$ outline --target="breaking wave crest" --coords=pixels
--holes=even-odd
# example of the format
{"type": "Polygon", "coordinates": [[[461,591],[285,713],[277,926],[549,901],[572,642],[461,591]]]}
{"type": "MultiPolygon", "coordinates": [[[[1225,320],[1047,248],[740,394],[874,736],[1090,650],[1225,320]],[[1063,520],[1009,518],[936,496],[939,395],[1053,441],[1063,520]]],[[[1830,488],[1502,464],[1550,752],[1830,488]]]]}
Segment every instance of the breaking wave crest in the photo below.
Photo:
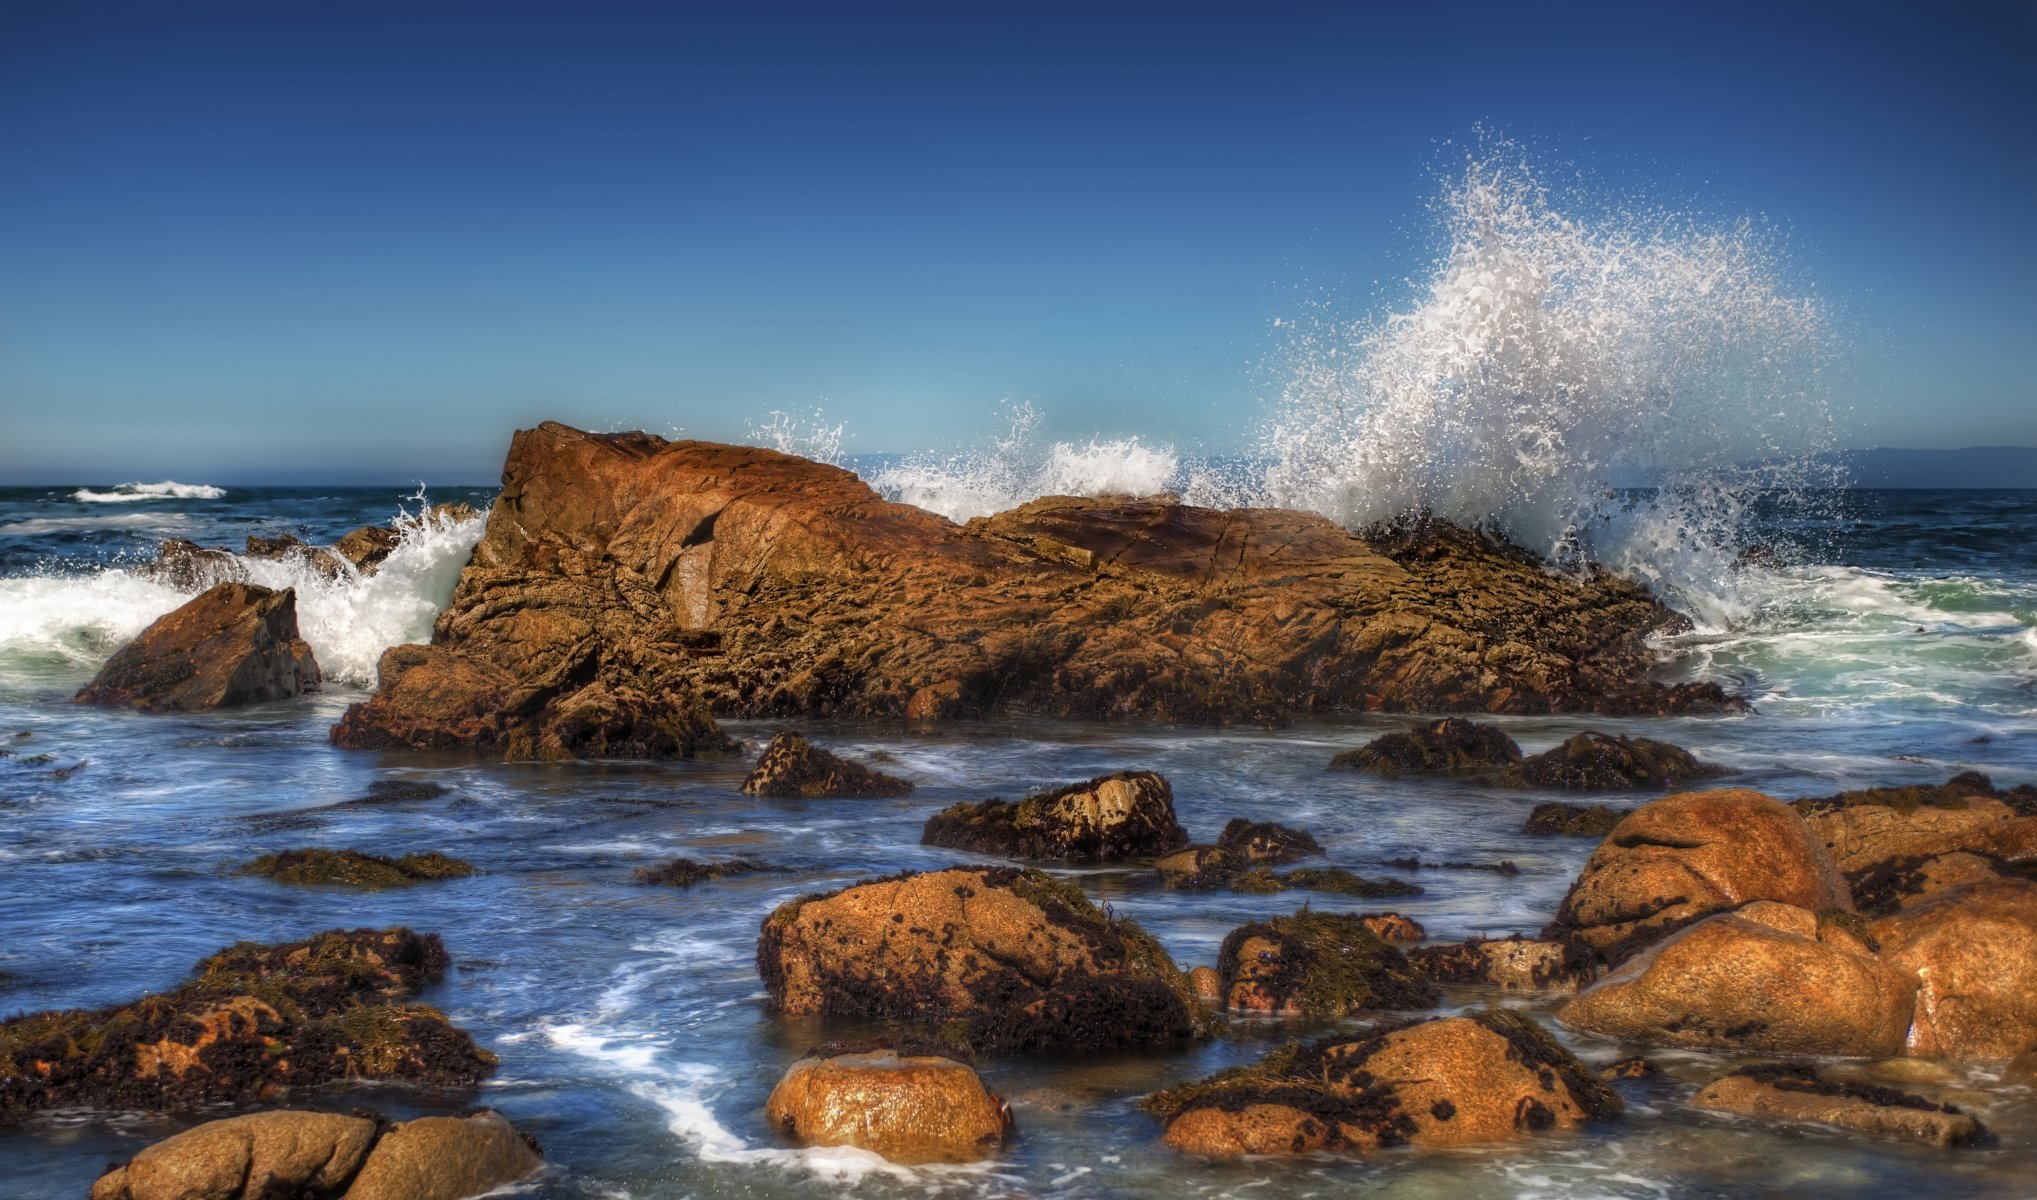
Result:
{"type": "Polygon", "coordinates": [[[1001,511],[1043,496],[1146,496],[1176,488],[1182,462],[1171,447],[1147,445],[1136,437],[1045,444],[1037,435],[1040,415],[1029,401],[1006,405],[1007,431],[986,449],[947,456],[914,456],[877,472],[870,482],[885,498],[927,509],[959,522],[1001,511]]]}
{"type": "Polygon", "coordinates": [[[74,500],[89,503],[128,503],[169,499],[220,499],[225,497],[226,489],[214,485],[178,483],[172,480],[155,483],[132,482],[121,484],[104,491],[81,488],[71,493],[74,500]]]}

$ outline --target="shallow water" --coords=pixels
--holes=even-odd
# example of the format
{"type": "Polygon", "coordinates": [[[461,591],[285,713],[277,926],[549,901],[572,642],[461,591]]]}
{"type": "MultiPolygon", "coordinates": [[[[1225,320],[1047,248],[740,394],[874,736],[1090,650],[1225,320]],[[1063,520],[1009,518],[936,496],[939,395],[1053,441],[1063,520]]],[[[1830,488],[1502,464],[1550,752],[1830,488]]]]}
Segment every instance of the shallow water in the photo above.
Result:
{"type": "MultiPolygon", "coordinates": [[[[1233,815],[1279,820],[1315,831],[1333,861],[1369,876],[1413,878],[1426,894],[1356,907],[1413,915],[1438,939],[1539,928],[1593,846],[1518,832],[1540,794],[1326,772],[1328,757],[1401,723],[1392,717],[1306,722],[1280,730],[1221,731],[1012,722],[919,732],[899,726],[828,727],[823,740],[855,757],[888,757],[920,786],[910,798],[869,801],[755,801],[736,792],[747,762],[507,764],[413,753],[337,752],[324,731],[359,691],[343,682],[319,697],[233,714],[160,718],[76,708],[65,701],[107,651],[178,597],[135,594],[120,569],[170,531],[211,543],[293,527],[318,540],[395,511],[395,495],[328,491],[106,504],[71,501],[66,491],[0,495],[0,747],[0,945],[0,1012],[110,1004],[177,983],[199,958],[236,940],[298,938],[325,928],[402,923],[443,935],[456,965],[427,997],[503,1058],[480,1096],[542,1141],[551,1167],[519,1193],[544,1197],[891,1196],[1329,1195],[1358,1187],[1383,1196],[2028,1196],[2037,1173],[2037,1098],[1971,1070],[1966,1089],[2000,1144],[1941,1153],[1691,1113],[1681,1102],[1728,1059],[1660,1053],[1669,1077],[1625,1085],[1628,1118],[1584,1133],[1475,1152],[1392,1152],[1371,1160],[1201,1165],[1166,1152],[1135,1100],[1150,1090],[1254,1057],[1297,1026],[1245,1021],[1215,1043],[1179,1054],[1065,1062],[986,1062],[985,1079],[1013,1102],[1021,1137],[1009,1154],[982,1168],[899,1170],[849,1152],[786,1149],[765,1126],[763,1097],[801,1050],[846,1031],[769,1014],[752,961],[757,924],[781,900],[877,874],[946,865],[959,856],[917,846],[920,824],[936,807],[1139,766],[1170,778],[1184,826],[1205,840],[1233,815]],[[477,877],[378,893],[292,888],[231,873],[257,854],[305,845],[447,852],[476,863],[477,877]],[[785,869],[676,891],[635,885],[632,870],[679,855],[759,857],[785,869]],[[441,782],[444,796],[397,804],[350,804],[386,778],[441,782]],[[1387,868],[1383,860],[1410,854],[1433,860],[1514,860],[1521,874],[1387,868]],[[50,522],[133,514],[148,520],[83,526],[50,522]]],[[[1825,561],[1757,577],[1746,616],[1665,644],[1666,672],[1735,681],[1757,699],[1758,715],[1631,722],[1516,718],[1500,722],[1532,753],[1585,726],[1661,736],[1737,772],[1732,781],[1793,798],[1867,784],[1933,781],[1972,766],[2007,784],[2037,780],[2036,622],[2037,493],[1865,494],[1816,533],[1825,561]]],[[[0,1197],[81,1196],[100,1169],[197,1118],[63,1112],[0,1130],[0,1197]]],[[[1166,894],[1138,869],[1070,871],[1090,893],[1158,934],[1182,966],[1212,962],[1224,933],[1247,919],[1294,910],[1307,897],[1166,894]]],[[[378,1088],[298,1096],[295,1102],[406,1113],[462,1110],[476,1097],[378,1088]]],[[[1563,1034],[1591,1062],[1612,1061],[1630,1048],[1563,1034]]],[[[423,601],[447,580],[421,570],[413,580],[423,601]]],[[[730,726],[754,745],[776,726],[730,726]]]]}

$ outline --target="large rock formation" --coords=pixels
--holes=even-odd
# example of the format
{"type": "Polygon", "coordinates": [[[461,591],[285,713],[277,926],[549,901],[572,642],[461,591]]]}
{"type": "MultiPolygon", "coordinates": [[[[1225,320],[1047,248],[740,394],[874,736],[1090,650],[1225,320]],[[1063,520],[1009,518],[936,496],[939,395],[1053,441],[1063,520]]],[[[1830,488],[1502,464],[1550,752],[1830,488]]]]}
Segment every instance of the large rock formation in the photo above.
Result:
{"type": "Polygon", "coordinates": [[[677,755],[724,745],[705,720],[659,723],[696,699],[719,715],[947,718],[1014,712],[1081,718],[1131,717],[1201,723],[1269,720],[1329,709],[1654,712],[1717,709],[1730,704],[1716,687],[1648,685],[1647,634],[1681,622],[1638,586],[1601,573],[1555,575],[1529,554],[1438,522],[1420,522],[1362,537],[1315,515],[1276,510],[1212,511],[1163,500],[1047,498],[965,526],[879,497],[852,473],[771,451],[627,434],[595,435],[550,423],[515,435],[489,525],[427,647],[397,647],[384,658],[379,693],[347,714],[334,736],[344,746],[480,744],[512,753],[677,755]]]}
{"type": "Polygon", "coordinates": [[[772,1092],[765,1107],[770,1122],[787,1137],[804,1145],[860,1147],[900,1163],[969,1162],[995,1153],[1011,1135],[1013,1124],[1009,1107],[965,1064],[941,1055],[903,1054],[889,1047],[827,1050],[794,1063],[772,1092]]]}
{"type": "Polygon", "coordinates": [[[1105,776],[1031,795],[1015,803],[999,800],[956,804],[935,814],[925,824],[921,842],[925,845],[1031,860],[1051,859],[1105,861],[1165,855],[1188,841],[1176,817],[1170,784],[1155,771],[1132,771],[1105,776]]]}
{"type": "Polygon", "coordinates": [[[202,711],[285,699],[318,689],[322,677],[310,647],[298,634],[294,590],[277,591],[247,583],[220,583],[156,621],[113,655],[75,699],[81,703],[134,708],[145,712],[202,711]]]}

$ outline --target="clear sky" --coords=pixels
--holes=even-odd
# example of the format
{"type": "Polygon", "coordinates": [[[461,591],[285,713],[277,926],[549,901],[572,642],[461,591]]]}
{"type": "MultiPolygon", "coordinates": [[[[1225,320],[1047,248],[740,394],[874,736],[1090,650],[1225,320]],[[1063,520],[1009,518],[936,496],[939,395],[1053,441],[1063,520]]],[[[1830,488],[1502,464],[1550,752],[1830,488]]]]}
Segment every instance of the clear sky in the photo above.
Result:
{"type": "Polygon", "coordinates": [[[770,409],[825,409],[857,452],[942,447],[988,433],[1005,396],[1033,400],[1058,435],[1138,433],[1205,452],[1242,444],[1276,387],[1277,319],[1324,300],[1353,317],[1395,300],[1432,254],[1425,212],[1446,150],[1482,124],[1667,206],[1766,219],[1785,234],[1792,269],[1838,313],[1851,352],[1846,445],[2037,444],[2037,4],[1234,5],[1227,9],[1033,4],[442,3],[0,1],[0,480],[492,478],[510,429],[542,418],[733,439],[770,409]]]}

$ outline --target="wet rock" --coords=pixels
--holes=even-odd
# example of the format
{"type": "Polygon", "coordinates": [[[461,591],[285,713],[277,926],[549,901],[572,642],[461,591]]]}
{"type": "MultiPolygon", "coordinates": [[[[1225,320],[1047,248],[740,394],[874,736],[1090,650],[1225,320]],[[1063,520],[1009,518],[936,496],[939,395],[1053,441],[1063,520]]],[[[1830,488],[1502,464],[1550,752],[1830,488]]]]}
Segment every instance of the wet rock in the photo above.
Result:
{"type": "Polygon", "coordinates": [[[1600,1070],[1600,1078],[1608,1082],[1623,1080],[1634,1080],[1659,1077],[1662,1073],[1662,1068],[1652,1060],[1641,1056],[1632,1056],[1615,1062],[1600,1070]]]}
{"type": "Polygon", "coordinates": [[[1919,980],[1915,1025],[1909,1032],[1908,1053],[1920,1056],[1983,1060],[2007,1060],[2037,1047],[2037,886],[2021,880],[2006,879],[1967,885],[1922,898],[1870,926],[1886,964],[1919,980]]]}
{"type": "Polygon", "coordinates": [[[1557,1018],[1570,1028],[1644,1045],[1768,1054],[1888,1057],[1901,1052],[1916,1006],[1916,980],[1877,959],[1848,926],[1858,921],[1832,920],[1793,906],[1765,903],[1699,921],[1642,952],[1567,1003],[1557,1018]]]}
{"type": "Polygon", "coordinates": [[[1781,1064],[1774,1066],[1743,1069],[1711,1082],[1692,1099],[1694,1107],[1783,1122],[1820,1124],[1877,1137],[1897,1138],[1939,1146],[1971,1145],[1988,1141],[1988,1131],[1973,1117],[1952,1106],[1940,1104],[1889,1088],[1824,1080],[1809,1064],[1781,1064]]]}
{"type": "Polygon", "coordinates": [[[436,782],[395,779],[384,779],[373,782],[363,796],[339,803],[347,805],[371,806],[422,802],[449,794],[452,789],[436,782]]]}
{"type": "Polygon", "coordinates": [[[1517,744],[1502,729],[1457,718],[1449,718],[1382,736],[1362,747],[1334,755],[1330,764],[1333,768],[1358,770],[1385,775],[1421,774],[1480,771],[1513,766],[1523,757],[1517,744]]]}
{"type": "Polygon", "coordinates": [[[1411,967],[1405,954],[1382,939],[1357,916],[1307,911],[1248,924],[1229,933],[1220,949],[1217,968],[1225,1008],[1235,1012],[1336,1019],[1364,1010],[1427,1008],[1441,999],[1434,987],[1411,967]]]}
{"type": "Polygon", "coordinates": [[[1569,948],[1561,943],[1515,937],[1502,939],[1471,939],[1462,943],[1422,946],[1408,951],[1411,966],[1436,984],[1489,986],[1505,991],[1538,994],[1571,994],[1591,978],[1588,968],[1572,962],[1569,948]]]}
{"type": "Polygon", "coordinates": [[[240,868],[238,874],[265,876],[293,886],[327,885],[374,889],[408,886],[415,883],[467,877],[476,873],[471,864],[438,852],[410,853],[394,859],[348,849],[332,850],[309,848],[262,856],[240,868]]]}
{"type": "Polygon", "coordinates": [[[249,535],[245,543],[245,556],[251,559],[285,560],[299,559],[328,579],[338,578],[345,572],[340,558],[330,549],[309,544],[292,534],[286,533],[273,537],[249,535]]]}
{"type": "Polygon", "coordinates": [[[1221,977],[1214,968],[1207,966],[1197,966],[1188,973],[1192,988],[1198,1000],[1211,1004],[1220,1004],[1222,999],[1222,988],[1221,977]]]}
{"type": "Polygon", "coordinates": [[[1586,731],[1543,753],[1523,758],[1509,774],[1509,781],[1532,787],[1574,790],[1614,790],[1667,789],[1722,774],[1722,769],[1700,762],[1681,748],[1659,741],[1586,731]]]}
{"type": "Polygon", "coordinates": [[[1955,852],[1927,858],[1904,857],[1880,863],[1847,877],[1858,911],[1870,917],[1888,916],[1913,899],[1973,883],[1985,882],[2004,877],[2002,865],[1996,859],[1964,852],[1955,852]]]}
{"type": "Polygon", "coordinates": [[[1206,1035],[1208,1020],[1189,983],[1156,940],[1128,920],[1108,918],[1073,886],[1033,869],[958,867],[879,880],[783,904],[765,920],[758,943],[758,965],[773,1006],[784,1013],[874,1017],[947,1032],[974,1049],[994,1053],[1072,1053],[1187,1044],[1206,1035]]]}
{"type": "Polygon", "coordinates": [[[339,1196],[366,1160],[381,1130],[374,1120],[329,1113],[285,1110],[212,1120],[144,1148],[126,1165],[111,1169],[92,1186],[91,1200],[291,1200],[298,1197],[339,1196]]]}
{"type": "Polygon", "coordinates": [[[705,862],[684,858],[678,858],[659,866],[640,868],[635,872],[635,879],[639,884],[684,888],[699,883],[737,875],[774,870],[769,865],[749,859],[739,858],[710,862],[705,862]]]}
{"type": "Polygon", "coordinates": [[[1367,898],[1422,895],[1424,890],[1419,886],[1399,880],[1369,880],[1339,867],[1322,868],[1298,868],[1284,875],[1283,881],[1288,887],[1367,898]]]}
{"type": "Polygon", "coordinates": [[[137,574],[182,592],[200,592],[222,583],[241,581],[245,572],[230,551],[203,547],[187,539],[173,538],[165,541],[152,561],[138,568],[137,574]]]}
{"type": "Polygon", "coordinates": [[[1322,853],[1323,849],[1314,837],[1306,832],[1271,822],[1252,822],[1242,818],[1235,818],[1228,822],[1218,837],[1216,848],[1244,861],[1255,864],[1285,864],[1301,858],[1322,853]]]}
{"type": "Polygon", "coordinates": [[[1563,836],[1602,839],[1625,817],[1626,812],[1601,805],[1582,806],[1557,802],[1548,802],[1534,806],[1523,831],[1530,836],[1563,836]]]}
{"type": "Polygon", "coordinates": [[[851,472],[770,451],[624,433],[596,435],[549,423],[515,434],[488,526],[434,630],[433,644],[385,657],[378,694],[349,711],[334,735],[344,747],[580,744],[555,728],[565,714],[605,714],[608,755],[656,756],[671,742],[631,732],[658,713],[708,708],[728,718],[867,717],[937,720],[1005,714],[1209,723],[1279,721],[1299,712],[1330,710],[1691,711],[1730,705],[1716,686],[1634,685],[1652,669],[1648,635],[1687,624],[1637,585],[1599,571],[1554,574],[1530,553],[1433,520],[1356,534],[1312,513],[1194,508],[1167,498],[1048,498],[962,526],[880,497],[851,472]]]}
{"type": "Polygon", "coordinates": [[[1426,939],[1426,931],[1419,922],[1395,912],[1373,914],[1360,914],[1357,919],[1383,940],[1394,943],[1416,943],[1426,939]]]}
{"type": "Polygon", "coordinates": [[[998,800],[957,804],[933,815],[924,828],[921,844],[1022,859],[1102,861],[1163,856],[1187,843],[1187,836],[1176,819],[1170,785],[1161,775],[1149,771],[1117,773],[1030,796],[1016,803],[998,800]]]}
{"type": "Polygon", "coordinates": [[[1181,1152],[1219,1160],[1248,1154],[1361,1153],[1402,1144],[1448,1146],[1507,1141],[1542,1131],[1569,1130],[1622,1113],[1621,1099],[1529,1018],[1510,1010],[1491,1009],[1463,1016],[1410,1023],[1278,1049],[1258,1064],[1148,1097],[1146,1108],[1167,1123],[1162,1142],[1181,1152]]]}
{"type": "Polygon", "coordinates": [[[1506,876],[1520,875],[1519,866],[1510,860],[1502,860],[1494,862],[1448,861],[1440,862],[1423,860],[1414,855],[1386,860],[1387,865],[1410,871],[1425,869],[1486,871],[1506,876]]]}
{"type": "Polygon", "coordinates": [[[223,582],[159,619],[114,654],[76,698],[80,703],[133,708],[147,712],[200,711],[280,700],[317,690],[322,678],[309,645],[298,634],[294,590],[280,592],[250,584],[223,582]]]}
{"type": "Polygon", "coordinates": [[[414,1001],[419,990],[441,978],[448,959],[436,936],[396,929],[333,931],[299,942],[269,945],[244,942],[200,962],[191,981],[132,1003],[94,1011],[72,1010],[26,1014],[0,1023],[0,1119],[53,1108],[187,1109],[210,1104],[271,1102],[292,1088],[345,1080],[380,1080],[448,1087],[469,1087],[493,1072],[497,1061],[433,1008],[414,1001]]]}
{"type": "Polygon", "coordinates": [[[2011,801],[2019,800],[2017,793],[1997,791],[1989,777],[1968,771],[1942,785],[1867,789],[1795,802],[1792,806],[1827,847],[1842,871],[1856,883],[1902,870],[1902,865],[1961,852],[1984,854],[2010,863],[2037,858],[2037,817],[2022,815],[2011,801]]]}
{"type": "Polygon", "coordinates": [[[497,1112],[484,1110],[465,1117],[423,1117],[396,1125],[383,1134],[341,1200],[462,1200],[491,1193],[536,1171],[544,1165],[534,1146],[497,1112]]]}
{"type": "Polygon", "coordinates": [[[899,1163],[969,1162],[995,1154],[1011,1136],[1013,1125],[1009,1105],[985,1087],[972,1067],[943,1056],[905,1056],[891,1049],[805,1058],[793,1064],[769,1096],[766,1109],[769,1120],[785,1136],[803,1145],[860,1147],[899,1163]]]}
{"type": "Polygon", "coordinates": [[[890,797],[908,795],[913,789],[911,782],[881,773],[810,744],[802,735],[790,732],[776,733],[740,790],[745,794],[766,797],[890,797]]]}
{"type": "Polygon", "coordinates": [[[1647,804],[1626,816],[1591,856],[1543,938],[1572,942],[1615,964],[1668,933],[1714,913],[1729,911],[1756,900],[1772,900],[1811,910],[1851,909],[1850,894],[1825,848],[1788,806],[1752,790],[1729,789],[1676,794],[1647,804]]]}
{"type": "MultiPolygon", "coordinates": [[[[331,546],[332,553],[350,564],[362,575],[373,575],[401,541],[401,536],[394,528],[384,525],[360,527],[342,536],[331,546]]],[[[457,507],[471,513],[469,506],[458,505],[457,507]]]]}

